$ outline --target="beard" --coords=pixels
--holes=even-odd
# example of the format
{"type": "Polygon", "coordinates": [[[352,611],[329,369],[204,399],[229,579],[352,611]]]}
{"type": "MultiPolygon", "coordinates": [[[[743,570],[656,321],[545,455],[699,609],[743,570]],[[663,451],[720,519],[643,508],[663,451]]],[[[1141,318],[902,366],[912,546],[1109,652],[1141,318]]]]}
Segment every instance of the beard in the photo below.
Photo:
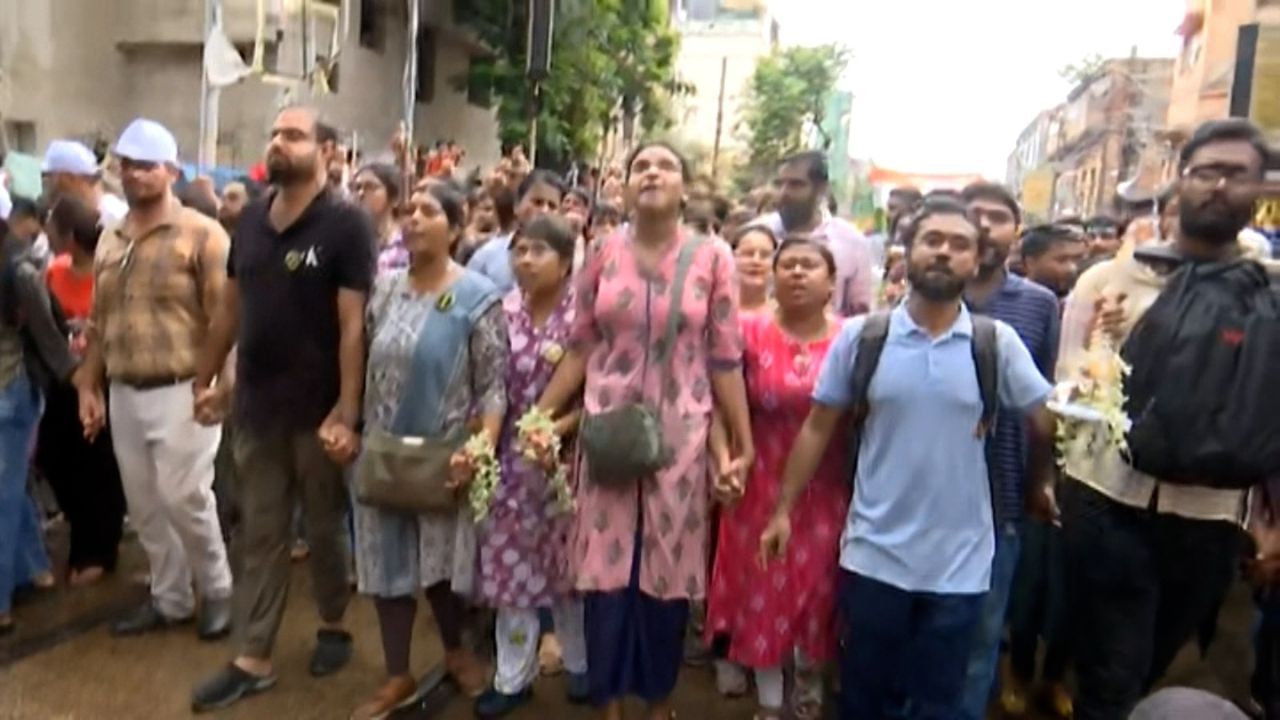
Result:
{"type": "Polygon", "coordinates": [[[785,204],[779,203],[777,209],[784,229],[789,232],[805,225],[813,218],[814,211],[812,205],[808,204],[785,204]]]}
{"type": "Polygon", "coordinates": [[[288,186],[306,182],[316,178],[316,162],[313,157],[310,163],[303,161],[293,161],[282,155],[269,155],[267,161],[267,179],[270,184],[278,186],[288,186]]]}
{"type": "Polygon", "coordinates": [[[946,266],[935,265],[921,268],[915,267],[909,269],[908,276],[912,292],[917,294],[932,302],[940,302],[958,300],[963,293],[966,284],[964,279],[958,277],[946,266]]]}
{"type": "Polygon", "coordinates": [[[1179,229],[1184,234],[1220,246],[1236,242],[1239,234],[1253,219],[1253,205],[1234,207],[1225,198],[1215,197],[1195,207],[1188,200],[1182,200],[1179,205],[1179,229]]]}

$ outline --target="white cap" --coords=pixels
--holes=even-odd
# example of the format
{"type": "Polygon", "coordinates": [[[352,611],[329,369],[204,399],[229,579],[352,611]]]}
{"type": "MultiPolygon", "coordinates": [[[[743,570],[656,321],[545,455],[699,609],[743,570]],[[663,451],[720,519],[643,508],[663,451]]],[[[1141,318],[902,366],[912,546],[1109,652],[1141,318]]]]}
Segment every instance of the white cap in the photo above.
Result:
{"type": "Polygon", "coordinates": [[[7,189],[0,185],[0,220],[7,221],[10,215],[12,204],[11,197],[7,189]]]}
{"type": "Polygon", "coordinates": [[[43,173],[64,173],[83,176],[95,176],[99,170],[96,158],[92,151],[81,143],[70,140],[55,140],[50,143],[46,151],[41,168],[43,173]]]}
{"type": "Polygon", "coordinates": [[[171,132],[162,125],[152,120],[140,118],[130,123],[125,129],[116,143],[114,153],[122,158],[143,162],[163,163],[176,166],[178,162],[178,157],[176,141],[171,132]]]}

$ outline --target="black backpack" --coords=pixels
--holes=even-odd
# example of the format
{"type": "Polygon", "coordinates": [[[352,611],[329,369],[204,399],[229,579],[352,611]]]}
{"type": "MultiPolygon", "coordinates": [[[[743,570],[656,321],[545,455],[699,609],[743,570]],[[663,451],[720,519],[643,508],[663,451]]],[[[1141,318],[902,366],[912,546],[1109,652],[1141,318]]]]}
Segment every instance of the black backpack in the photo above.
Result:
{"type": "MultiPolygon", "coordinates": [[[[997,489],[994,481],[993,438],[999,406],[999,364],[996,322],[991,318],[971,313],[973,328],[972,351],[983,408],[982,415],[975,431],[977,436],[985,438],[985,453],[994,504],[997,489]]],[[[888,335],[891,314],[888,310],[869,314],[859,335],[852,379],[853,398],[851,427],[853,435],[852,471],[847,474],[852,482],[855,475],[862,430],[871,410],[868,400],[869,386],[878,366],[888,335]]]]}
{"type": "Polygon", "coordinates": [[[1280,414],[1271,401],[1280,361],[1280,297],[1261,265],[1247,259],[1213,263],[1186,263],[1174,272],[1155,302],[1135,326],[1120,354],[1133,367],[1126,384],[1127,412],[1133,423],[1128,435],[1129,461],[1135,469],[1167,482],[1224,489],[1246,489],[1280,471],[1280,414]]]}

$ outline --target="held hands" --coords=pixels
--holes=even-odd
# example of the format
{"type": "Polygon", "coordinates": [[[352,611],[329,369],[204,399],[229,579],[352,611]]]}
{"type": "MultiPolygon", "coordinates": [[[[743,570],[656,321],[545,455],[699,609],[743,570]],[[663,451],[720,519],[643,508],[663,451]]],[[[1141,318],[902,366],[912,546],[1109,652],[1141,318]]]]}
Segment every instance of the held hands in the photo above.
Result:
{"type": "Polygon", "coordinates": [[[199,424],[209,427],[218,425],[225,421],[228,411],[230,394],[222,383],[212,386],[201,387],[198,382],[193,385],[194,405],[194,417],[199,424]]]}
{"type": "Polygon", "coordinates": [[[456,452],[451,456],[449,463],[449,477],[446,482],[446,487],[451,490],[457,491],[469,485],[473,480],[475,468],[468,452],[464,449],[456,452]]]}
{"type": "Polygon", "coordinates": [[[748,449],[735,458],[730,459],[727,455],[716,459],[716,471],[713,483],[713,492],[716,500],[727,506],[735,504],[744,496],[747,481],[751,467],[754,461],[754,451],[748,449]]]}
{"type": "Polygon", "coordinates": [[[85,439],[90,442],[94,441],[105,425],[106,419],[105,399],[100,388],[78,388],[79,416],[85,439]]]}
{"type": "Polygon", "coordinates": [[[326,454],[336,463],[342,465],[349,464],[355,457],[359,450],[359,438],[350,425],[338,416],[337,411],[333,411],[325,420],[317,431],[317,435],[326,454]]]}

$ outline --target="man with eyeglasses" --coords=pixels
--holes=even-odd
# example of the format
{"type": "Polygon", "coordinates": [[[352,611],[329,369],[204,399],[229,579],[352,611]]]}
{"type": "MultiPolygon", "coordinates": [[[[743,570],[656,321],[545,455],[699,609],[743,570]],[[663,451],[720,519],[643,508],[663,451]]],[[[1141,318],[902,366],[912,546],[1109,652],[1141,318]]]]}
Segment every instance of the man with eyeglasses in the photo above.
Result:
{"type": "Polygon", "coordinates": [[[1115,219],[1104,215],[1098,215],[1087,219],[1084,224],[1090,259],[1111,259],[1118,251],[1122,242],[1119,231],[1119,224],[1115,219]]]}
{"type": "Polygon", "coordinates": [[[114,148],[129,209],[121,222],[103,232],[95,257],[95,299],[88,325],[86,357],[75,379],[86,436],[92,438],[102,429],[106,416],[103,381],[108,382],[112,438],[131,519],[150,563],[151,595],[146,604],[111,627],[114,635],[138,635],[188,621],[199,611],[197,631],[202,640],[225,636],[230,626],[232,580],[212,489],[220,429],[197,424],[191,409],[191,383],[197,372],[197,357],[213,308],[220,303],[226,284],[227,234],[216,221],[181,205],[171,189],[179,171],[176,141],[171,133],[157,122],[138,118],[125,129],[114,148]]]}
{"type": "MultiPolygon", "coordinates": [[[[1043,379],[1050,380],[1056,360],[1059,329],[1059,304],[1053,292],[1008,270],[1008,261],[1018,236],[1021,214],[1018,203],[1003,185],[979,181],[965,188],[961,195],[971,219],[979,231],[980,259],[977,276],[966,284],[965,301],[970,311],[992,317],[1011,326],[1032,357],[1043,379]]],[[[984,717],[995,675],[1006,610],[1019,558],[1026,497],[1039,500],[1041,496],[1024,492],[1030,481],[1029,456],[1049,457],[1053,450],[1044,441],[1031,448],[1025,420],[1014,413],[1000,414],[992,444],[992,494],[996,535],[990,587],[982,602],[982,612],[969,657],[962,717],[980,720],[984,717]]],[[[1049,515],[1049,508],[1036,507],[1038,514],[1049,515]]]]}
{"type": "MultiPolygon", "coordinates": [[[[1079,720],[1124,718],[1162,676],[1183,644],[1206,622],[1213,619],[1235,574],[1245,496],[1243,491],[1165,482],[1134,470],[1115,449],[1065,454],[1066,479],[1059,490],[1069,593],[1069,624],[1073,634],[1077,683],[1075,717],[1079,720]]],[[[1270,153],[1261,132],[1246,120],[1209,121],[1197,129],[1180,153],[1180,176],[1177,182],[1178,230],[1172,250],[1184,261],[1209,263],[1239,256],[1238,234],[1250,222],[1270,153]]],[[[1095,320],[1120,348],[1156,296],[1150,292],[1142,303],[1134,287],[1121,302],[1094,314],[1095,320]]],[[[1066,310],[1091,312],[1097,293],[1082,293],[1078,287],[1066,310]]],[[[1112,272],[1106,283],[1115,286],[1124,277],[1101,266],[1090,272],[1112,272]]]]}

